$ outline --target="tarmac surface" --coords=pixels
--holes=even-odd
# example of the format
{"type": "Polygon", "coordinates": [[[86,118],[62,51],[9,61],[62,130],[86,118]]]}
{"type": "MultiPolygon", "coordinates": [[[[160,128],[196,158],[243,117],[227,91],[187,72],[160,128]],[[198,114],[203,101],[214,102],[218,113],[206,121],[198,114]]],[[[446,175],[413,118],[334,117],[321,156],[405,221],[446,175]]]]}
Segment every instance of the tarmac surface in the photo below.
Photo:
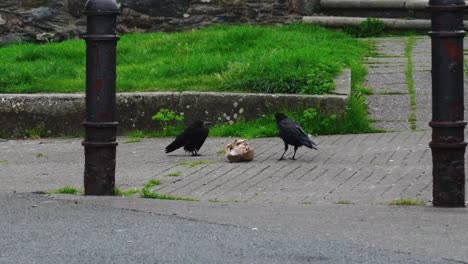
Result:
{"type": "MultiPolygon", "coordinates": [[[[431,151],[428,145],[431,135],[427,124],[430,119],[430,73],[429,38],[417,37],[413,49],[412,61],[416,107],[411,107],[405,73],[408,61],[404,52],[408,38],[386,38],[374,40],[379,56],[367,59],[369,72],[366,86],[374,92],[367,97],[371,118],[376,120],[375,127],[399,132],[351,135],[318,136],[313,139],[318,145],[318,150],[299,148],[295,161],[289,159],[278,161],[283,151],[283,144],[280,138],[253,139],[248,141],[255,149],[255,160],[245,163],[229,163],[220,151],[233,138],[208,138],[198,157],[192,157],[180,150],[165,155],[164,148],[173,138],[145,139],[135,143],[126,143],[128,138],[120,138],[117,153],[116,186],[123,190],[140,189],[152,178],[162,182],[153,192],[194,199],[199,201],[173,201],[139,198],[138,194],[128,197],[95,197],[79,195],[59,195],[37,194],[68,186],[83,189],[84,152],[80,139],[0,140],[0,263],[90,263],[468,263],[468,211],[464,208],[448,209],[431,207],[432,179],[431,151]],[[425,206],[400,206],[388,205],[401,197],[424,202],[425,206]],[[412,130],[409,118],[413,110],[416,114],[416,129],[412,130]]],[[[293,156],[291,148],[287,157],[293,156]]]]}

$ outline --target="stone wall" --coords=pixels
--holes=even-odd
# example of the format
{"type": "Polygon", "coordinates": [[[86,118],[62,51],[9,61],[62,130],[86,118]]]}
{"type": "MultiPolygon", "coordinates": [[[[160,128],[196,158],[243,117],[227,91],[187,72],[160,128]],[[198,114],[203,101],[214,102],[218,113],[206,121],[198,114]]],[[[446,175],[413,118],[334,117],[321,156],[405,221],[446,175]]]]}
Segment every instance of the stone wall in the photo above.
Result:
{"type": "MultiPolygon", "coordinates": [[[[118,28],[119,33],[136,32],[169,31],[177,31],[201,27],[215,23],[248,23],[268,24],[283,23],[300,19],[300,15],[311,12],[318,0],[119,0],[123,14],[119,17],[118,28]]],[[[65,39],[77,37],[85,31],[85,18],[82,14],[86,0],[0,0],[0,45],[15,42],[31,41],[36,42],[60,41],[65,39]]]]}

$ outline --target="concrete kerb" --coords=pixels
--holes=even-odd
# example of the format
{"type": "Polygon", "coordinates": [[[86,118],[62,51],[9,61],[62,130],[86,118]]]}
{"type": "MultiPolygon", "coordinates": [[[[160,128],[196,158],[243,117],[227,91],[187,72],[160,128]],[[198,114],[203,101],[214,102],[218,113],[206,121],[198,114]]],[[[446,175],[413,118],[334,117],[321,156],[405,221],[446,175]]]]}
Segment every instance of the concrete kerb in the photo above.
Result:
{"type": "MultiPolygon", "coordinates": [[[[208,120],[218,123],[231,123],[240,118],[248,120],[260,117],[275,111],[290,110],[302,111],[308,108],[318,108],[323,114],[342,116],[345,112],[351,89],[351,71],[347,69],[335,79],[336,87],[334,94],[326,95],[261,94],[243,93],[193,92],[159,92],[121,93],[117,94],[117,119],[119,123],[119,132],[123,133],[133,130],[142,130],[147,131],[157,129],[157,124],[151,118],[163,107],[183,114],[187,124],[197,120],[208,120]]],[[[40,125],[48,130],[49,136],[61,136],[81,134],[83,130],[82,123],[85,119],[85,94],[0,94],[0,137],[16,137],[24,135],[25,131],[35,129],[40,125]]]]}
{"type": "MultiPolygon", "coordinates": [[[[346,26],[350,26],[357,27],[359,24],[367,19],[366,17],[351,17],[329,16],[305,16],[302,20],[303,24],[317,25],[327,27],[337,28],[341,28],[346,26]]],[[[384,18],[379,18],[384,24],[387,29],[414,30],[431,30],[431,21],[428,19],[406,19],[384,18]]],[[[464,21],[464,29],[468,31],[468,21],[464,21]]]]}
{"type": "Polygon", "coordinates": [[[415,10],[417,9],[424,10],[429,1],[425,0],[375,0],[371,1],[355,0],[320,0],[320,7],[323,9],[358,9],[362,8],[371,9],[398,9],[415,10]]]}

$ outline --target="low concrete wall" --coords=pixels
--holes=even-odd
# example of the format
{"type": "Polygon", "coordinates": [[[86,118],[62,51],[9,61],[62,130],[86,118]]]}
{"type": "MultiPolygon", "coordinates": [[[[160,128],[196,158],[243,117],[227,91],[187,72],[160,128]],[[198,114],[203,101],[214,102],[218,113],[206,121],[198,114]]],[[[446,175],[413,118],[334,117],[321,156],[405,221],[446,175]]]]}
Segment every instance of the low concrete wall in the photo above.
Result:
{"type": "MultiPolygon", "coordinates": [[[[120,133],[137,129],[147,131],[157,129],[157,123],[150,118],[162,108],[167,108],[184,115],[186,124],[200,119],[212,121],[216,123],[229,123],[241,118],[248,120],[276,111],[289,110],[302,110],[313,107],[319,109],[327,114],[343,114],[347,104],[347,95],[325,95],[319,96],[299,95],[261,94],[188,92],[177,93],[154,92],[150,93],[132,93],[118,94],[117,101],[119,128],[120,133]]],[[[42,124],[48,129],[51,136],[77,135],[84,131],[81,124],[85,119],[85,96],[81,94],[0,94],[0,137],[19,137],[25,134],[25,131],[35,128],[42,124]]]]}
{"type": "MultiPolygon", "coordinates": [[[[195,120],[207,120],[217,123],[231,123],[240,118],[253,119],[270,113],[287,109],[292,111],[296,110],[300,111],[309,108],[317,108],[325,114],[335,114],[339,116],[344,114],[350,92],[350,85],[351,75],[350,70],[345,70],[343,74],[336,78],[336,94],[326,95],[255,94],[243,93],[180,92],[121,93],[117,95],[117,120],[119,124],[119,133],[138,129],[146,131],[157,129],[158,125],[151,117],[161,109],[166,108],[181,113],[185,116],[185,122],[189,124],[195,120]]],[[[0,137],[20,137],[24,135],[25,131],[36,128],[42,124],[49,132],[49,136],[58,136],[82,134],[84,130],[82,123],[85,119],[85,94],[0,94],[0,137]]]]}

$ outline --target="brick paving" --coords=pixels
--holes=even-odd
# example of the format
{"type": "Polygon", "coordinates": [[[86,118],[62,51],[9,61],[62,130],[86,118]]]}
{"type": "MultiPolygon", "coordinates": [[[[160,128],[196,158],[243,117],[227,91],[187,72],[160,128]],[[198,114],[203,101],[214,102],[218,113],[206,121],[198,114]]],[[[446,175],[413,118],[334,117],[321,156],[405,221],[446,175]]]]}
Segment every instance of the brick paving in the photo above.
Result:
{"type": "MultiPolygon", "coordinates": [[[[201,201],[219,201],[265,203],[335,203],[342,200],[363,204],[385,203],[403,197],[409,197],[429,202],[431,198],[431,156],[428,146],[430,135],[429,131],[405,132],[350,135],[318,136],[315,140],[319,146],[319,151],[302,148],[298,149],[297,161],[288,160],[278,161],[283,149],[283,142],[278,138],[253,139],[249,141],[256,150],[255,161],[244,163],[228,163],[224,155],[217,153],[231,138],[209,138],[200,152],[203,156],[199,157],[189,157],[181,149],[168,156],[163,151],[164,147],[172,139],[143,139],[140,143],[123,144],[126,139],[121,137],[118,152],[116,180],[121,189],[140,188],[151,178],[156,178],[162,181],[162,185],[154,187],[156,192],[177,196],[195,198],[201,201]],[[180,162],[208,161],[190,168],[180,162]],[[167,176],[172,172],[180,172],[181,176],[167,176]]],[[[0,142],[0,183],[0,192],[14,191],[18,192],[47,191],[69,185],[82,189],[83,161],[83,150],[79,140],[29,140],[0,142]]]]}

